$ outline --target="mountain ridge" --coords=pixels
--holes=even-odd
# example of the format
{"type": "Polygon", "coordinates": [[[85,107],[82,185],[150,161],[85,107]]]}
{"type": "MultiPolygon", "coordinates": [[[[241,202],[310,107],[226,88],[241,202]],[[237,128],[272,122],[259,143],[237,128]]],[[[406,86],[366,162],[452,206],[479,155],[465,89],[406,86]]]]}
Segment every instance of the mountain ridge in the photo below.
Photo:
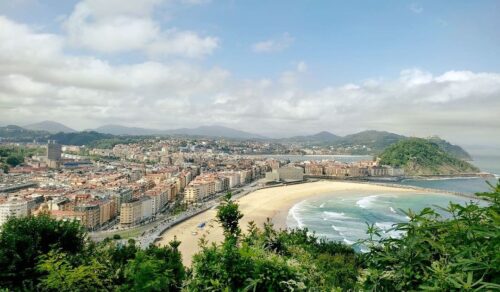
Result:
{"type": "MultiPolygon", "coordinates": [[[[4,138],[9,139],[26,142],[35,140],[41,141],[55,137],[60,138],[64,141],[75,141],[73,135],[89,136],[89,131],[94,133],[91,140],[99,139],[104,137],[95,134],[104,134],[118,136],[149,136],[184,136],[215,137],[232,139],[249,140],[253,139],[279,143],[297,143],[306,146],[311,146],[318,145],[340,150],[339,153],[354,154],[379,154],[387,147],[402,140],[412,138],[386,131],[368,130],[344,136],[339,136],[327,131],[322,131],[311,135],[295,136],[288,138],[274,139],[259,135],[222,126],[202,126],[195,128],[184,128],[165,130],[130,127],[109,124],[95,129],[91,129],[79,132],[72,132],[68,133],[60,132],[56,133],[45,131],[30,130],[14,125],[0,127],[0,139],[4,138]],[[62,138],[70,134],[74,134],[67,139],[62,138]],[[66,134],[57,136],[60,133],[66,134]]],[[[469,153],[459,146],[450,143],[438,137],[434,136],[425,139],[437,145],[442,149],[457,158],[465,160],[473,160],[469,153]]]]}
{"type": "Polygon", "coordinates": [[[29,130],[40,131],[45,131],[51,133],[60,133],[58,132],[68,133],[77,132],[77,131],[61,123],[53,121],[47,120],[43,121],[22,126],[22,128],[29,130]]]}
{"type": "Polygon", "coordinates": [[[195,136],[218,137],[241,139],[267,139],[267,137],[252,133],[231,128],[217,125],[205,126],[201,126],[193,128],[185,128],[169,129],[165,130],[124,126],[111,124],[109,125],[104,125],[94,129],[89,130],[105,134],[122,135],[178,135],[195,136]]]}

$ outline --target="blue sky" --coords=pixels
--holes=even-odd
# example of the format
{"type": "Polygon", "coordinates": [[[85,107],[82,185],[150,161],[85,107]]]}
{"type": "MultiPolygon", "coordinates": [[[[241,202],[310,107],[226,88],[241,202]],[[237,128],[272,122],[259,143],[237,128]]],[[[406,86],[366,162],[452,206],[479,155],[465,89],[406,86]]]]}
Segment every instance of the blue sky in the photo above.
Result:
{"type": "MultiPolygon", "coordinates": [[[[499,49],[500,45],[500,2],[494,1],[267,1],[212,1],[202,5],[176,5],[167,3],[155,11],[155,18],[166,27],[172,26],[218,36],[221,47],[205,60],[205,64],[221,66],[230,70],[239,78],[259,78],[263,76],[275,77],[295,62],[304,61],[315,71],[313,80],[321,84],[344,84],[378,76],[382,78],[397,76],[402,69],[416,67],[438,73],[454,68],[476,71],[498,71],[500,67],[499,49]],[[286,32],[295,40],[278,54],[255,54],[251,48],[252,44],[267,39],[278,39],[286,32]]],[[[4,14],[15,20],[45,28],[49,31],[60,32],[59,18],[69,14],[78,1],[33,1],[23,0],[16,4],[3,4],[4,14]]],[[[116,62],[135,62],[145,57],[128,54],[121,56],[104,56],[116,62]]]]}
{"type": "MultiPolygon", "coordinates": [[[[7,72],[16,77],[50,86],[38,98],[22,92],[17,96],[4,97],[4,122],[26,122],[44,118],[35,109],[49,93],[59,96],[53,117],[62,121],[68,118],[67,111],[81,109],[82,115],[70,122],[74,128],[85,128],[107,123],[166,128],[215,123],[278,136],[328,130],[342,134],[370,128],[385,129],[412,135],[427,135],[436,134],[460,140],[459,136],[450,134],[458,124],[471,124],[494,131],[500,130],[493,125],[499,120],[464,120],[468,110],[492,118],[492,109],[498,109],[497,80],[500,69],[500,1],[286,1],[124,0],[113,7],[94,0],[70,1],[17,0],[0,2],[0,13],[4,18],[4,41],[14,37],[6,31],[24,27],[27,38],[48,34],[54,39],[40,45],[52,49],[50,58],[57,58],[88,66],[93,75],[103,76],[102,83],[111,71],[117,76],[127,70],[134,88],[124,86],[116,95],[102,89],[76,85],[67,80],[46,80],[21,72],[7,72]],[[165,119],[165,114],[147,118],[138,108],[134,115],[124,109],[127,103],[140,104],[144,110],[160,108],[172,115],[165,119]],[[143,75],[156,72],[182,72],[153,85],[141,83],[143,75]],[[14,103],[21,96],[30,101],[35,100],[32,111],[20,111],[14,103]],[[404,104],[412,104],[416,112],[410,117],[391,114],[404,104]],[[83,95],[100,96],[84,107],[75,101],[83,95]],[[319,118],[326,110],[348,126],[340,127],[326,117],[319,118]],[[429,128],[427,115],[445,111],[429,128]],[[105,64],[106,70],[97,72],[95,64],[90,58],[105,64]],[[487,108],[469,108],[479,100],[491,106],[487,108]],[[363,100],[369,101],[373,106],[354,109],[363,100]],[[275,110],[259,111],[268,102],[275,110]],[[77,88],[79,95],[72,96],[67,93],[77,88]],[[184,118],[190,111],[196,118],[184,118]],[[215,117],[207,117],[208,108],[215,117]],[[291,131],[289,125],[294,125],[297,130],[291,131]],[[112,32],[104,35],[105,28],[112,32]]],[[[475,129],[470,134],[487,140],[486,134],[475,129]]],[[[80,81],[90,76],[78,76],[80,81]]]]}

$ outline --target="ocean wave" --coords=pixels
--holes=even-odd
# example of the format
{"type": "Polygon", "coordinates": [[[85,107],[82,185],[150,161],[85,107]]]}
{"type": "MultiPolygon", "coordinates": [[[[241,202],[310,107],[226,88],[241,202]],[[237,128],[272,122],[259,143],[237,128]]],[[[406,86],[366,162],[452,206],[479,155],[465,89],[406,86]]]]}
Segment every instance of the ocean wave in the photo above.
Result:
{"type": "Polygon", "coordinates": [[[346,227],[341,227],[333,225],[332,224],[332,228],[336,231],[340,233],[343,232],[348,231],[351,229],[346,227]]]}
{"type": "Polygon", "coordinates": [[[398,238],[405,232],[394,230],[389,230],[393,228],[396,223],[392,222],[376,222],[375,225],[376,226],[381,229],[383,233],[392,238],[398,238]]]}
{"type": "Polygon", "coordinates": [[[323,208],[324,207],[326,203],[323,203],[318,207],[323,208]]]}
{"type": "Polygon", "coordinates": [[[364,197],[356,202],[356,205],[360,207],[361,208],[366,209],[370,208],[375,200],[377,199],[378,195],[372,195],[370,196],[364,197]]]}
{"type": "Polygon", "coordinates": [[[375,225],[376,226],[382,230],[385,234],[387,231],[387,230],[391,229],[395,223],[396,222],[376,222],[375,225]]]}
{"type": "Polygon", "coordinates": [[[392,207],[389,207],[390,211],[395,214],[397,214],[396,210],[392,207]]]}
{"type": "Polygon", "coordinates": [[[305,225],[301,219],[298,213],[299,213],[301,209],[301,205],[300,203],[295,205],[290,209],[289,214],[294,219],[297,224],[297,227],[300,228],[304,228],[305,225]]]}
{"type": "Polygon", "coordinates": [[[323,210],[323,214],[327,217],[324,217],[324,219],[338,219],[336,220],[343,219],[352,219],[352,218],[345,215],[346,214],[342,212],[324,211],[323,210]]]}
{"type": "Polygon", "coordinates": [[[351,245],[355,243],[356,242],[346,239],[348,238],[343,238],[343,240],[346,244],[351,245]]]}

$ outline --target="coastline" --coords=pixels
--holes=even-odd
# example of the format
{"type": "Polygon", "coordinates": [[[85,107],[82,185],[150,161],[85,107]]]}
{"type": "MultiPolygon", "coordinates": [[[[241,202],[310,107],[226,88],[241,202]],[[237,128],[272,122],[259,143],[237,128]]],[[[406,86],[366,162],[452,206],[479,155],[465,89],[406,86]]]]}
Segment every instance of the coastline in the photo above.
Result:
{"type": "MultiPolygon", "coordinates": [[[[305,199],[326,195],[334,197],[336,193],[355,192],[374,192],[420,193],[424,192],[433,193],[448,193],[445,191],[415,188],[391,184],[379,184],[371,182],[337,181],[322,180],[318,181],[260,189],[235,199],[244,215],[239,224],[244,232],[248,224],[252,220],[260,229],[269,217],[276,228],[285,228],[289,210],[297,203],[305,199]]],[[[212,208],[183,221],[163,232],[156,244],[165,245],[175,238],[183,243],[178,247],[183,256],[184,265],[190,266],[192,257],[199,249],[198,242],[202,238],[209,242],[221,242],[223,238],[222,232],[215,219],[217,208],[212,208]],[[202,223],[206,224],[204,228],[197,227],[202,223]]]]}

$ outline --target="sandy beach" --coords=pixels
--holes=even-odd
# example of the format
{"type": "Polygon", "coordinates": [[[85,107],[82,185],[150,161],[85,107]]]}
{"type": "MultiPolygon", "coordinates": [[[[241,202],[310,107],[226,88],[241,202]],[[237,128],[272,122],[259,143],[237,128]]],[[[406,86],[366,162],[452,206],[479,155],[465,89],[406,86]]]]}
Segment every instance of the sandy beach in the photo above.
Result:
{"type": "MultiPolygon", "coordinates": [[[[299,202],[307,198],[318,196],[326,194],[334,196],[336,192],[355,191],[366,192],[375,191],[380,192],[417,193],[422,191],[386,186],[362,183],[343,182],[335,181],[320,181],[308,183],[299,184],[258,190],[236,200],[237,201],[244,216],[240,222],[242,230],[246,230],[247,222],[254,221],[260,228],[267,218],[270,218],[277,228],[286,228],[286,221],[289,209],[299,202]]],[[[164,233],[157,245],[165,245],[175,237],[182,242],[179,248],[182,253],[184,264],[190,266],[192,257],[199,250],[198,243],[200,238],[204,235],[209,242],[219,242],[223,239],[222,232],[218,225],[215,221],[216,209],[212,209],[193,217],[175,226],[164,233]],[[206,226],[202,229],[198,229],[198,225],[206,221],[206,226]]]]}

